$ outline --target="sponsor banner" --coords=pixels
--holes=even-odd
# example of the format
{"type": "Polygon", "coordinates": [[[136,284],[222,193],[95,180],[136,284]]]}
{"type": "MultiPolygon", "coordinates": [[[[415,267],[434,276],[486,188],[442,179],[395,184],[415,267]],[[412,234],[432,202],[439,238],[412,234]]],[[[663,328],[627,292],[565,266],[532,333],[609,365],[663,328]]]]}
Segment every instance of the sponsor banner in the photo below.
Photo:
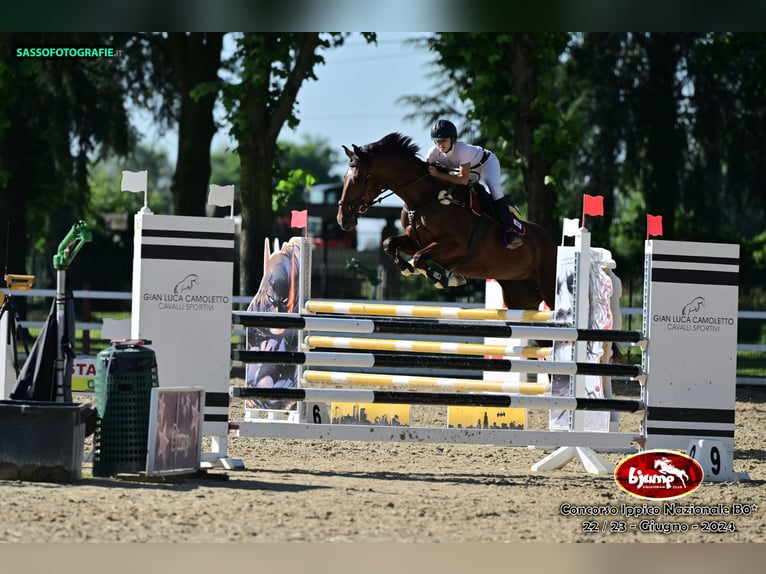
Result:
{"type": "Polygon", "coordinates": [[[96,357],[88,358],[89,357],[82,358],[78,357],[73,360],[72,371],[71,388],[72,392],[87,393],[91,393],[95,392],[96,369],[97,361],[96,357]]]}

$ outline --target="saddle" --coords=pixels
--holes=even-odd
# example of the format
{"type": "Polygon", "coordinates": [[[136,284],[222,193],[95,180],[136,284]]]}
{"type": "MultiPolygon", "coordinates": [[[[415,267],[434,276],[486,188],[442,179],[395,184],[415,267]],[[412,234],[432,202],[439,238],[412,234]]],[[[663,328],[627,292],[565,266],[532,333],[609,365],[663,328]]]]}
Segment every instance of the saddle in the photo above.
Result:
{"type": "Polygon", "coordinates": [[[441,191],[439,194],[439,201],[444,205],[454,204],[466,207],[479,217],[485,216],[490,220],[498,224],[502,224],[499,220],[494,210],[492,203],[491,196],[486,188],[480,182],[472,182],[466,187],[461,194],[461,188],[451,187],[441,191]],[[461,201],[460,196],[464,194],[465,199],[461,201]]]}
{"type": "MultiPolygon", "coordinates": [[[[475,214],[480,217],[486,216],[489,220],[501,226],[505,225],[497,216],[489,190],[481,183],[480,176],[477,172],[471,171],[468,184],[465,188],[450,187],[439,192],[438,198],[439,202],[445,205],[453,204],[467,207],[475,214]],[[462,196],[464,188],[468,198],[463,202],[458,198],[453,197],[456,191],[458,196],[462,196]]],[[[517,234],[524,235],[526,230],[524,224],[520,219],[518,212],[514,207],[511,211],[511,218],[517,234]]],[[[446,173],[455,173],[455,172],[438,163],[433,163],[438,169],[446,173]]]]}
{"type": "Polygon", "coordinates": [[[498,221],[491,204],[491,196],[486,188],[480,182],[474,182],[468,189],[468,206],[477,216],[487,215],[491,220],[498,221]]]}

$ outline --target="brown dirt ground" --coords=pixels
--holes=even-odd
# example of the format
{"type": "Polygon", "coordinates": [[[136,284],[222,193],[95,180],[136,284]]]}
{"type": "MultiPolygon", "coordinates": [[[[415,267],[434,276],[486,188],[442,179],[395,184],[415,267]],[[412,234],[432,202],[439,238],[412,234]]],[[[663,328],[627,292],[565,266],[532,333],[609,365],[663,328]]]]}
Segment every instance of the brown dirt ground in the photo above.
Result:
{"type": "MultiPolygon", "coordinates": [[[[560,470],[536,473],[529,468],[548,452],[537,449],[486,446],[376,443],[230,438],[228,455],[244,461],[246,469],[237,471],[218,469],[162,482],[93,478],[86,462],[82,480],[67,484],[14,481],[0,481],[2,507],[1,542],[518,542],[758,542],[766,540],[766,444],[763,438],[766,425],[766,388],[744,387],[737,389],[734,470],[749,475],[751,480],[731,483],[707,483],[681,500],[684,505],[707,506],[755,505],[751,514],[723,518],[735,530],[724,532],[703,532],[705,517],[659,517],[657,521],[698,525],[684,533],[640,532],[637,518],[615,517],[626,523],[627,531],[584,532],[583,517],[561,515],[562,503],[597,506],[626,504],[639,505],[644,502],[621,491],[611,476],[591,476],[575,461],[560,470]]],[[[443,424],[446,409],[439,407],[413,407],[413,424],[420,426],[443,424]]],[[[621,415],[621,430],[636,430],[639,415],[621,415]]],[[[544,421],[544,412],[530,412],[530,429],[544,421]]],[[[242,420],[241,403],[232,401],[231,420],[242,420]]],[[[604,458],[615,464],[625,455],[605,453],[604,458]]],[[[621,396],[635,398],[635,393],[627,392],[621,396]]]]}

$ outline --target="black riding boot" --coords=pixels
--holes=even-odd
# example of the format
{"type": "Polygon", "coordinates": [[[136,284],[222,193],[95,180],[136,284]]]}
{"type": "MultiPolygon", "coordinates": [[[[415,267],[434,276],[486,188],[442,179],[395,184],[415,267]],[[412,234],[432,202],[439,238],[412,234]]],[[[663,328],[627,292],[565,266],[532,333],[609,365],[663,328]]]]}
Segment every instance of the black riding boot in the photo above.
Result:
{"type": "Polygon", "coordinates": [[[497,216],[500,220],[504,228],[504,242],[507,249],[516,249],[522,245],[523,241],[519,234],[522,225],[512,216],[510,202],[506,195],[503,197],[492,201],[493,207],[497,216]]]}

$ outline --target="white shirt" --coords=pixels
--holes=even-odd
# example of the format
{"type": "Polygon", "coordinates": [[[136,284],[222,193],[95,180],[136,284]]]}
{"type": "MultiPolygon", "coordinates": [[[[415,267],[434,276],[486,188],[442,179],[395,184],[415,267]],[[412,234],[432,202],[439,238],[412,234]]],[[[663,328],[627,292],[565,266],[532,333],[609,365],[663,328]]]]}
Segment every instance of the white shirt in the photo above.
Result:
{"type": "Polygon", "coordinates": [[[436,162],[441,164],[450,169],[457,169],[461,165],[468,163],[473,167],[479,164],[485,152],[484,148],[466,143],[461,141],[455,141],[450,151],[446,153],[442,153],[434,144],[428,151],[426,157],[426,161],[430,163],[436,162]]]}

